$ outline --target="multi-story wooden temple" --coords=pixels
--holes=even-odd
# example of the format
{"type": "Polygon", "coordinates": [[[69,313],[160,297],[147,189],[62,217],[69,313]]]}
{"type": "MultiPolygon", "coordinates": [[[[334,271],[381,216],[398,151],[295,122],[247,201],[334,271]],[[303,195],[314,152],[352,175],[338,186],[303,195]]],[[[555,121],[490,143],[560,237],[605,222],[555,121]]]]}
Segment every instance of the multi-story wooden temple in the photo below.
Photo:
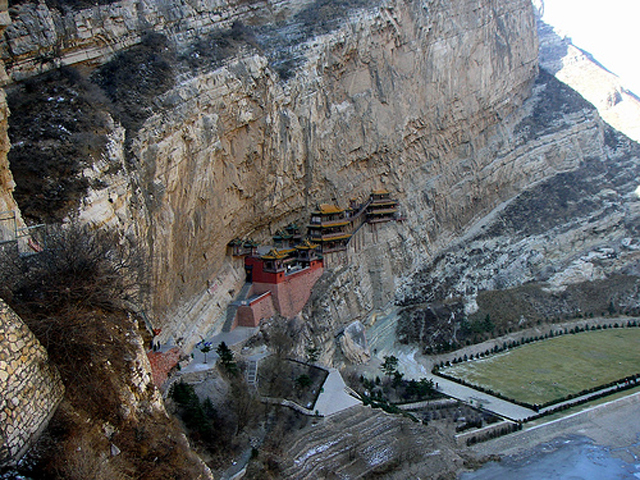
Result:
{"type": "Polygon", "coordinates": [[[371,193],[368,205],[366,209],[367,223],[379,223],[391,221],[396,219],[398,211],[398,201],[391,198],[390,196],[390,192],[386,190],[376,190],[371,193]]]}
{"type": "Polygon", "coordinates": [[[302,242],[302,236],[299,228],[295,223],[291,223],[284,228],[277,231],[273,237],[274,246],[279,249],[285,250],[288,249],[293,249],[294,247],[302,242]]]}
{"type": "Polygon", "coordinates": [[[320,277],[326,265],[337,264],[348,260],[347,247],[354,234],[365,224],[370,224],[373,230],[376,224],[398,219],[398,202],[385,190],[376,190],[362,203],[352,200],[347,210],[331,204],[320,204],[313,210],[307,228],[307,239],[302,240],[301,229],[293,223],[274,233],[272,246],[259,248],[257,243],[251,240],[233,239],[228,245],[229,255],[244,257],[246,280],[250,287],[241,299],[236,301],[237,312],[229,317],[230,326],[257,326],[261,319],[271,317],[277,312],[286,317],[292,317],[300,312],[310,297],[313,286],[320,277]]]}
{"type": "Polygon", "coordinates": [[[311,241],[319,244],[323,253],[342,251],[347,250],[347,245],[351,237],[351,221],[347,218],[345,210],[335,205],[327,204],[320,204],[311,214],[311,220],[307,227],[308,231],[308,236],[311,241]]]}
{"type": "Polygon", "coordinates": [[[250,239],[246,240],[242,240],[238,238],[236,238],[227,244],[228,254],[232,256],[238,256],[238,257],[251,255],[255,255],[257,251],[258,243],[250,239]]]}
{"type": "Polygon", "coordinates": [[[257,326],[261,319],[272,316],[276,312],[286,317],[292,317],[298,314],[303,308],[310,296],[312,287],[322,274],[323,270],[323,259],[317,252],[318,245],[307,241],[297,244],[294,249],[280,250],[275,247],[265,254],[245,257],[245,269],[248,283],[252,284],[248,299],[242,302],[238,310],[237,324],[244,326],[257,326]]]}

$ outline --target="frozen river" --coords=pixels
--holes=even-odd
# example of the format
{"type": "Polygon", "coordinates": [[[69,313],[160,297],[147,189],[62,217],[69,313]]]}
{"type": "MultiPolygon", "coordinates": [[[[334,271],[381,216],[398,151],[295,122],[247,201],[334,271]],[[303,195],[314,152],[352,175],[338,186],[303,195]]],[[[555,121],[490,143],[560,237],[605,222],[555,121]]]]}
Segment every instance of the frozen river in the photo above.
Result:
{"type": "Polygon", "coordinates": [[[487,480],[491,479],[512,480],[611,480],[616,479],[622,480],[631,479],[636,480],[640,478],[640,459],[636,458],[635,462],[628,463],[614,456],[615,452],[608,448],[596,445],[589,439],[583,436],[572,436],[555,440],[537,446],[531,450],[517,455],[505,457],[500,463],[491,462],[474,472],[461,474],[460,480],[487,480]]]}

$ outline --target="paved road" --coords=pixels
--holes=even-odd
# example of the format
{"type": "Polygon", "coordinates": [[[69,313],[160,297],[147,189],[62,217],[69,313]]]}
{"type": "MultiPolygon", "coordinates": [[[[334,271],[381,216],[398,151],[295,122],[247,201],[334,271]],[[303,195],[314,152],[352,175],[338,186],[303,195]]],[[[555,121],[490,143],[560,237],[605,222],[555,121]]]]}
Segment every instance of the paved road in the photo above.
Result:
{"type": "Polygon", "coordinates": [[[430,374],[434,361],[421,355],[417,347],[397,344],[395,340],[395,325],[397,320],[398,308],[393,308],[379,315],[371,322],[367,332],[373,357],[369,365],[362,368],[363,373],[372,378],[381,375],[380,366],[385,355],[394,355],[399,361],[398,370],[403,373],[405,378],[418,380],[422,378],[430,379],[439,386],[439,390],[446,395],[478,407],[482,407],[503,417],[517,421],[536,415],[535,411],[492,396],[469,387],[464,386],[446,379],[430,374]]]}
{"type": "Polygon", "coordinates": [[[217,347],[220,343],[225,342],[229,347],[245,340],[252,336],[257,330],[257,328],[243,327],[238,327],[231,332],[221,333],[205,340],[211,343],[211,351],[206,354],[206,363],[205,356],[198,347],[194,347],[193,351],[191,352],[192,360],[188,366],[182,369],[181,373],[185,373],[208,370],[214,367],[219,357],[215,351],[217,347]]]}
{"type": "Polygon", "coordinates": [[[640,393],[636,393],[602,404],[590,407],[570,415],[533,426],[525,426],[524,430],[512,433],[508,435],[477,444],[472,449],[481,455],[497,454],[504,455],[510,455],[519,453],[541,443],[549,442],[558,437],[570,435],[583,435],[592,439],[596,444],[611,447],[611,452],[630,463],[636,463],[640,455],[640,444],[638,436],[640,431],[640,393]]]}
{"type": "Polygon", "coordinates": [[[361,404],[361,402],[347,393],[346,389],[346,385],[339,372],[335,369],[331,369],[327,378],[323,386],[323,389],[319,396],[313,409],[321,415],[327,416],[357,405],[361,404]]]}
{"type": "Polygon", "coordinates": [[[501,416],[515,421],[522,420],[537,415],[535,411],[479,391],[474,389],[440,377],[430,375],[429,377],[438,385],[440,391],[447,395],[475,406],[495,413],[501,416]]]}

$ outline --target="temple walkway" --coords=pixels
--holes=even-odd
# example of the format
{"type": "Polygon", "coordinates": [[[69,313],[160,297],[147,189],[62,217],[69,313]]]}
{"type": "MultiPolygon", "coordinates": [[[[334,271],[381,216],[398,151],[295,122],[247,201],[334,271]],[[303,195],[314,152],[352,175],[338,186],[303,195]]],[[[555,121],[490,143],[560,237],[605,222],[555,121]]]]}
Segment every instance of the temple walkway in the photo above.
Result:
{"type": "Polygon", "coordinates": [[[242,301],[246,300],[247,297],[252,286],[252,283],[247,282],[243,286],[238,294],[234,300],[228,305],[226,313],[226,318],[222,330],[223,333],[230,333],[237,313],[238,308],[242,301]]]}

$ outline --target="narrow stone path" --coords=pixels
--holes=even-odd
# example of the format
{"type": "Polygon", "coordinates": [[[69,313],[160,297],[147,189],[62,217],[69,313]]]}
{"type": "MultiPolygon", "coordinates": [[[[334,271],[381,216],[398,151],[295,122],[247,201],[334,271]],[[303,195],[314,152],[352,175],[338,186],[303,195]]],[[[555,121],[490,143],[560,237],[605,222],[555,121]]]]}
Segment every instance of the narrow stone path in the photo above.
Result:
{"type": "Polygon", "coordinates": [[[506,401],[477,390],[437,376],[429,375],[429,378],[433,380],[438,386],[438,390],[448,396],[455,398],[475,407],[490,411],[510,420],[521,421],[538,414],[534,410],[506,401]]]}
{"type": "Polygon", "coordinates": [[[228,333],[230,332],[234,322],[238,308],[242,301],[246,300],[252,285],[252,283],[245,283],[236,297],[227,307],[225,322],[221,332],[228,333]]]}

